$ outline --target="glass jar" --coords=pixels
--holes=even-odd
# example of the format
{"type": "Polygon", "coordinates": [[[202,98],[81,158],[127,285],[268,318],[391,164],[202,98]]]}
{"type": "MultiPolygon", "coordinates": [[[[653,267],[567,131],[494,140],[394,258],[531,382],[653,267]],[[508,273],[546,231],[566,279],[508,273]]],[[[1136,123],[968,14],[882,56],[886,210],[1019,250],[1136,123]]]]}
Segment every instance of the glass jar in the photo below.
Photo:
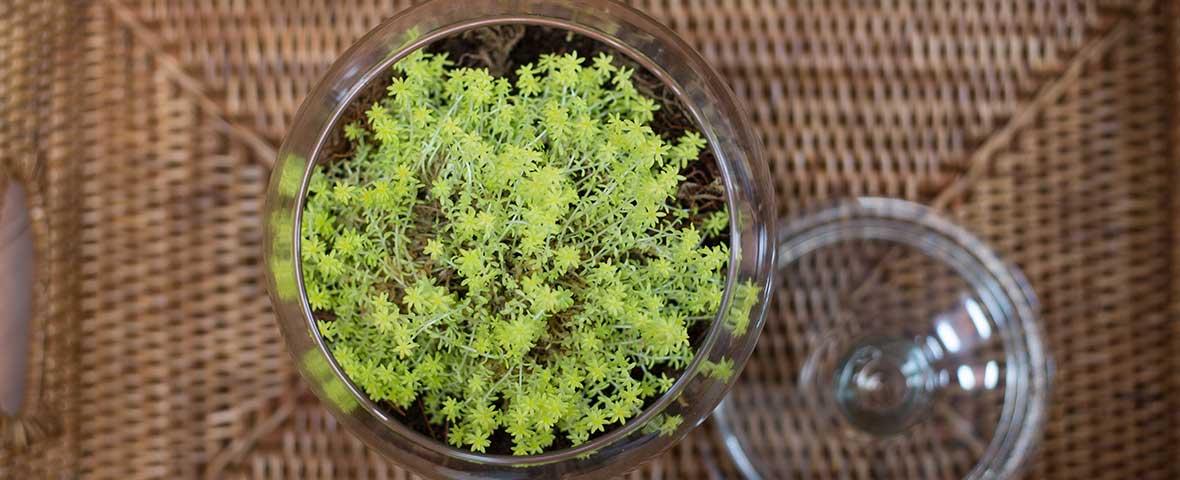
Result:
{"type": "Polygon", "coordinates": [[[600,478],[624,472],[668,448],[705,420],[726,394],[753,349],[765,315],[773,274],[775,204],[768,173],[755,132],[725,85],[704,60],[670,30],[636,10],[608,0],[435,0],[408,10],[384,22],[342,55],[303,102],[279,151],[268,192],[265,253],[269,287],[285,342],[307,382],[336,418],[371,447],[411,470],[430,476],[461,478],[586,477],[600,478]],[[454,448],[405,426],[374,404],[347,378],[327,350],[312,315],[304,289],[300,256],[301,211],[311,174],[320,153],[345,110],[367,85],[388,74],[392,65],[406,55],[437,40],[471,29],[502,24],[525,24],[566,29],[604,43],[651,71],[681,99],[717,159],[725,186],[730,217],[731,255],[723,303],[697,347],[695,358],[667,392],[632,420],[574,447],[528,456],[488,455],[454,448]],[[753,282],[760,295],[744,333],[737,334],[724,317],[738,282],[753,282]],[[702,374],[706,362],[724,361],[733,364],[733,373],[721,380],[702,374]],[[680,415],[684,422],[670,435],[651,430],[664,415],[680,415]]]}

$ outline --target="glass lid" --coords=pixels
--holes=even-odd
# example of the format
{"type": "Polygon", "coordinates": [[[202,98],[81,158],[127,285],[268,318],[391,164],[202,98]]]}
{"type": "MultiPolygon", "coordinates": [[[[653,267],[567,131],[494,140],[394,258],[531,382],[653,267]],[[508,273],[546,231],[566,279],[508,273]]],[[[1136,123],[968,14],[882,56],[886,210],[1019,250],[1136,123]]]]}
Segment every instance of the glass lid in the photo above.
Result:
{"type": "Polygon", "coordinates": [[[779,237],[777,288],[761,339],[740,380],[714,414],[733,462],[748,478],[1002,478],[1015,474],[1036,446],[1048,399],[1050,364],[1041,341],[1033,298],[1020,272],[1005,264],[975,237],[922,206],[898,200],[867,198],[846,203],[785,223],[779,237]]]}

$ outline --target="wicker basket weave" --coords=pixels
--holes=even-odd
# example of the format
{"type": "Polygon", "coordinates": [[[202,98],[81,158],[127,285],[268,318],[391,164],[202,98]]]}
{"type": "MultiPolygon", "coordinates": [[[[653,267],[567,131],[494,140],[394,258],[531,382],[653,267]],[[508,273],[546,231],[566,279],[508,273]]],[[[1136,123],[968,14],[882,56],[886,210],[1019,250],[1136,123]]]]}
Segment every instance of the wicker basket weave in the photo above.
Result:
{"type": "MultiPolygon", "coordinates": [[[[407,478],[407,473],[372,453],[342,430],[302,387],[279,340],[261,278],[261,200],[273,152],[302,96],[343,48],[407,2],[279,0],[0,0],[0,172],[27,185],[35,236],[37,288],[27,397],[20,415],[0,418],[0,478],[407,478]]],[[[1045,329],[1058,366],[1051,417],[1031,478],[1180,479],[1180,359],[1180,207],[1180,1],[1024,0],[645,0],[635,4],[686,37],[727,79],[753,116],[766,146],[784,217],[842,196],[887,195],[933,204],[985,239],[1026,273],[1040,298],[1045,329]]],[[[708,423],[673,450],[633,474],[637,479],[735,476],[708,423]]],[[[815,478],[875,478],[872,460],[804,441],[786,429],[764,432],[787,455],[811,455],[815,478]]],[[[959,457],[932,455],[928,463],[910,466],[911,478],[945,478],[962,468],[959,457]]],[[[773,353],[792,333],[776,310],[758,348],[773,353]]],[[[749,382],[776,373],[751,367],[749,382]]]]}

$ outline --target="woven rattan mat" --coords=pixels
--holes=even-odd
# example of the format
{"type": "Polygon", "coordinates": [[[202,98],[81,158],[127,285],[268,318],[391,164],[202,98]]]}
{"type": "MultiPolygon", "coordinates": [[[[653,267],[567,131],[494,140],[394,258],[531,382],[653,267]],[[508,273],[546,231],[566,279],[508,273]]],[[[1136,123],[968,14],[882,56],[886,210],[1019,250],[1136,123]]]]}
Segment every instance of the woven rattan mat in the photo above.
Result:
{"type": "MultiPolygon", "coordinates": [[[[0,419],[0,478],[405,477],[405,473],[353,440],[306,394],[281,344],[260,276],[261,201],[274,149],[305,92],[340,51],[406,2],[305,0],[168,0],[0,1],[0,170],[28,185],[37,250],[37,290],[28,396],[20,416],[0,419]]],[[[1176,479],[1180,418],[1177,307],[1180,299],[1176,180],[1180,134],[1180,8],[1175,1],[1105,2],[1090,0],[646,0],[636,5],[679,32],[719,70],[749,109],[767,148],[783,216],[850,195],[888,195],[934,204],[977,233],[1025,271],[1040,298],[1050,348],[1057,361],[1055,396],[1043,446],[1029,476],[1037,478],[1176,479]]],[[[735,475],[708,423],[671,451],[633,475],[642,478],[698,478],[735,475]]],[[[806,442],[786,430],[764,432],[787,455],[810,458],[815,478],[871,478],[874,459],[852,459],[846,451],[806,442]]],[[[962,457],[934,451],[924,463],[907,466],[910,478],[947,478],[963,470],[962,457]]],[[[793,332],[776,310],[758,349],[773,353],[793,332]]],[[[775,376],[776,369],[748,368],[746,382],[775,376]]]]}

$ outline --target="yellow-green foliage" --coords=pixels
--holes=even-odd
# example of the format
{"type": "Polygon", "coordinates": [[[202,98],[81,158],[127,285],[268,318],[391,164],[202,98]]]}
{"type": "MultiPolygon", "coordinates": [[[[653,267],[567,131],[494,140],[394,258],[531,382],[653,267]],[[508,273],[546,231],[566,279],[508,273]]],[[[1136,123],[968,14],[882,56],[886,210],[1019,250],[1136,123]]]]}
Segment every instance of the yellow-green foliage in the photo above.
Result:
{"type": "MultiPolygon", "coordinates": [[[[317,323],[337,362],[371,399],[405,409],[419,402],[451,444],[485,452],[494,431],[507,431],[518,455],[541,453],[563,434],[575,445],[640,413],[645,401],[670,389],[674,378],[652,372],[658,367],[683,368],[692,358],[688,327],[714,318],[722,298],[729,251],[724,245],[707,247],[701,243],[729,228],[725,211],[702,213],[677,205],[681,169],[697,159],[706,142],[694,132],[666,143],[648,126],[658,105],[636,92],[627,69],[615,67],[608,55],[586,64],[578,55],[548,55],[519,69],[515,85],[482,69],[450,68],[445,56],[416,53],[397,63],[389,94],[366,111],[367,121],[345,128],[354,154],[314,173],[304,214],[302,254],[307,295],[314,310],[334,313],[334,319],[317,323]]],[[[660,423],[667,434],[681,424],[678,416],[660,423]]]]}

